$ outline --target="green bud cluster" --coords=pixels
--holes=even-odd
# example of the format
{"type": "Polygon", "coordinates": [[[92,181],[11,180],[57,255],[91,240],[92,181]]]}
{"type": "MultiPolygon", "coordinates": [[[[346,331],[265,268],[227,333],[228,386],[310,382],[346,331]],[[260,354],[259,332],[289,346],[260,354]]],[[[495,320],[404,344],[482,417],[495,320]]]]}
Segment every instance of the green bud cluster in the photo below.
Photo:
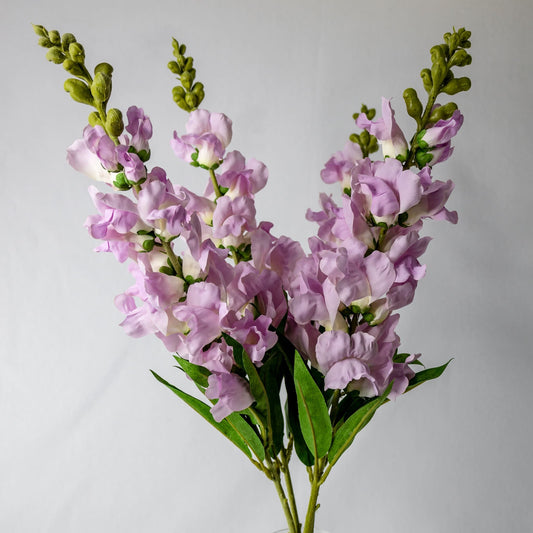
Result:
{"type": "Polygon", "coordinates": [[[190,112],[198,108],[205,96],[203,83],[195,82],[196,71],[193,67],[193,57],[185,57],[186,49],[186,45],[180,44],[174,37],[172,40],[174,60],[168,63],[168,67],[171,72],[177,75],[180,85],[174,87],[172,91],[173,97],[178,106],[188,112],[190,112]]]}
{"type": "Polygon", "coordinates": [[[446,120],[450,118],[458,107],[453,101],[441,106],[435,107],[436,98],[441,94],[454,95],[460,92],[470,90],[471,82],[468,77],[462,77],[456,78],[452,70],[455,67],[463,67],[471,64],[472,58],[466,50],[471,46],[470,40],[471,32],[461,28],[443,36],[444,42],[434,46],[430,49],[431,67],[423,69],[420,74],[424,88],[428,95],[427,105],[423,105],[415,89],[409,88],[404,91],[403,96],[408,114],[417,122],[417,130],[412,139],[410,153],[404,165],[408,169],[413,163],[420,167],[424,166],[432,156],[425,153],[420,153],[419,148],[424,148],[418,144],[426,129],[440,120],[446,120]]]}
{"type": "Polygon", "coordinates": [[[123,132],[124,126],[121,112],[117,109],[111,109],[106,112],[106,107],[111,95],[112,87],[112,77],[113,67],[107,63],[99,63],[94,70],[94,78],[90,73],[85,64],[85,51],[83,45],[77,41],[74,35],[70,33],[66,33],[61,36],[57,30],[49,30],[40,25],[33,25],[33,29],[39,37],[38,44],[48,49],[46,56],[48,60],[56,64],[62,64],[64,69],[73,77],[66,80],[64,84],[65,89],[75,101],[94,107],[96,110],[89,115],[89,124],[102,126],[109,136],[115,140],[123,132]]]}
{"type": "MultiPolygon", "coordinates": [[[[360,134],[352,133],[349,138],[351,142],[359,145],[361,149],[363,157],[368,157],[372,153],[376,152],[379,148],[377,138],[365,130],[363,130],[360,134]]],[[[352,114],[355,121],[361,113],[365,114],[370,121],[376,116],[376,108],[369,108],[364,104],[362,104],[360,112],[352,114]]]]}

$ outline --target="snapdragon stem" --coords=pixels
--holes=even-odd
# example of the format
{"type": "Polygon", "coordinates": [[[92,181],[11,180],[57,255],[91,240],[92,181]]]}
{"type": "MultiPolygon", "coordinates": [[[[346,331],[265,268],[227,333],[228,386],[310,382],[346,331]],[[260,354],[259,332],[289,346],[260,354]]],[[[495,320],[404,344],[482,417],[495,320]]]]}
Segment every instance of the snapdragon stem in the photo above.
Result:
{"type": "Polygon", "coordinates": [[[210,176],[214,191],[217,199],[224,195],[221,191],[217,181],[215,173],[213,169],[209,169],[210,176]]]}
{"type": "Polygon", "coordinates": [[[162,244],[165,251],[178,277],[183,279],[183,274],[180,262],[179,261],[172,248],[171,243],[166,241],[162,240],[162,244]]]}
{"type": "Polygon", "coordinates": [[[289,500],[289,504],[292,516],[298,533],[300,532],[300,526],[297,508],[289,466],[289,461],[290,457],[289,452],[289,448],[293,442],[289,442],[289,444],[286,450],[284,448],[281,452],[282,470],[284,474],[289,500]]]}

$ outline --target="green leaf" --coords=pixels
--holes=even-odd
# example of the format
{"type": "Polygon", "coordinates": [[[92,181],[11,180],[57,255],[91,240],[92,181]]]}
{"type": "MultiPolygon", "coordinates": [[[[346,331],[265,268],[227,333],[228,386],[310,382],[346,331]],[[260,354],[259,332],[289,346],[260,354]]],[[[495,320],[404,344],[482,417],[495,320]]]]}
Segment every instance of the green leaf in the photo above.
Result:
{"type": "Polygon", "coordinates": [[[174,356],[175,359],[180,366],[187,375],[193,380],[195,384],[204,389],[208,387],[208,377],[212,374],[207,368],[196,365],[183,358],[178,356],[174,356]]]}
{"type": "Polygon", "coordinates": [[[423,383],[429,380],[435,379],[441,376],[451,361],[451,359],[446,363],[438,367],[429,368],[419,372],[411,379],[407,388],[405,392],[409,391],[423,383]]]}
{"type": "Polygon", "coordinates": [[[265,458],[265,451],[261,440],[254,429],[250,425],[240,414],[234,412],[226,417],[226,419],[229,424],[239,435],[247,445],[255,454],[258,459],[262,462],[265,458]]]}
{"type": "Polygon", "coordinates": [[[367,403],[348,418],[340,427],[337,431],[328,454],[328,460],[331,466],[335,463],[351,444],[356,436],[365,426],[371,419],[376,411],[386,400],[392,388],[392,382],[381,396],[367,403]]]}
{"type": "Polygon", "coordinates": [[[261,380],[264,384],[268,399],[270,413],[272,436],[271,434],[273,456],[277,456],[283,446],[284,424],[283,412],[281,407],[280,394],[281,383],[283,379],[283,375],[281,365],[283,362],[281,353],[275,352],[270,357],[259,369],[259,373],[261,380]]]}
{"type": "Polygon", "coordinates": [[[298,416],[303,437],[307,446],[311,451],[316,459],[323,457],[328,451],[331,444],[332,436],[332,428],[327,406],[321,391],[313,379],[306,365],[303,361],[300,355],[296,351],[295,355],[294,372],[294,379],[297,397],[298,409],[298,416]]]}
{"type": "Polygon", "coordinates": [[[200,400],[186,393],[168,382],[158,375],[154,371],[150,370],[151,372],[158,381],[163,384],[173,392],[205,419],[209,423],[223,434],[249,457],[251,458],[251,452],[247,445],[241,436],[225,418],[220,422],[216,422],[210,412],[210,406],[204,403],[200,400]]]}
{"type": "Polygon", "coordinates": [[[260,377],[257,369],[245,351],[242,351],[242,357],[243,365],[249,380],[251,393],[255,400],[256,404],[255,410],[261,417],[267,428],[271,428],[271,420],[269,400],[265,386],[260,377]]]}

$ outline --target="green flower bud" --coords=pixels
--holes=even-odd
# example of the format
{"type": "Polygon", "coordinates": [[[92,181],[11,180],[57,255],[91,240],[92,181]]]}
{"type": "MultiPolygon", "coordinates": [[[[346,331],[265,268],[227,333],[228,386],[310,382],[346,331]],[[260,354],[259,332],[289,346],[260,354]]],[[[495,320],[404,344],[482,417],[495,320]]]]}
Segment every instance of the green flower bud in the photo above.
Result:
{"type": "Polygon", "coordinates": [[[181,74],[181,70],[177,62],[175,61],[170,61],[167,65],[167,66],[171,72],[177,75],[179,75],[181,74]]]}
{"type": "Polygon", "coordinates": [[[379,149],[379,147],[377,139],[375,136],[371,136],[369,145],[368,146],[368,152],[371,153],[377,152],[379,149]]]}
{"type": "Polygon", "coordinates": [[[176,57],[176,61],[178,66],[180,70],[179,74],[181,74],[182,73],[185,66],[185,60],[184,56],[180,55],[177,55],[176,57]]]}
{"type": "Polygon", "coordinates": [[[360,144],[359,134],[353,133],[349,136],[349,140],[355,144],[360,144]]]}
{"type": "Polygon", "coordinates": [[[459,92],[469,90],[471,87],[471,80],[467,77],[463,77],[459,78],[453,79],[442,88],[442,92],[443,92],[449,95],[453,95],[459,92]]]}
{"type": "Polygon", "coordinates": [[[187,72],[183,72],[180,78],[181,83],[186,90],[188,91],[191,89],[192,83],[194,79],[194,74],[193,76],[192,72],[186,71],[187,72]]]}
{"type": "Polygon", "coordinates": [[[442,47],[445,45],[434,45],[430,50],[431,59],[432,63],[446,62],[446,58],[445,49],[442,47]]]}
{"type": "Polygon", "coordinates": [[[61,40],[59,32],[55,30],[53,30],[48,32],[48,36],[53,45],[59,45],[61,44],[61,40]]]}
{"type": "Polygon", "coordinates": [[[98,112],[94,111],[92,112],[91,112],[88,118],[88,121],[90,125],[94,127],[94,126],[98,125],[103,127],[103,125],[102,121],[98,112]]]}
{"type": "Polygon", "coordinates": [[[429,93],[432,91],[433,86],[433,82],[431,72],[428,68],[426,68],[421,71],[420,75],[422,79],[425,90],[429,93]]]}
{"type": "Polygon", "coordinates": [[[49,48],[53,46],[51,42],[48,38],[48,37],[43,36],[38,39],[38,45],[44,47],[49,48]]]}
{"type": "Polygon", "coordinates": [[[105,128],[108,133],[113,137],[117,137],[123,133],[124,127],[123,119],[121,111],[115,108],[111,108],[107,113],[105,128]]]}
{"type": "Polygon", "coordinates": [[[184,55],[186,51],[186,46],[187,45],[183,44],[179,47],[179,51],[180,55],[184,55]]]}
{"type": "Polygon", "coordinates": [[[64,86],[65,89],[71,96],[75,101],[89,105],[94,106],[94,100],[92,96],[91,91],[87,84],[80,80],[74,78],[70,78],[65,81],[64,86]]]}
{"type": "Polygon", "coordinates": [[[85,53],[83,45],[77,42],[71,42],[68,48],[68,51],[70,55],[72,60],[77,63],[83,64],[85,59],[85,53]]]}
{"type": "Polygon", "coordinates": [[[359,137],[361,144],[366,145],[368,145],[370,141],[370,135],[368,131],[364,130],[360,133],[359,137]]]}
{"type": "Polygon", "coordinates": [[[173,99],[176,101],[179,97],[179,99],[184,99],[186,93],[182,86],[175,86],[172,91],[173,95],[173,99]]]}
{"type": "Polygon", "coordinates": [[[59,47],[54,46],[50,48],[46,54],[46,59],[56,64],[60,64],[64,61],[66,56],[63,54],[59,47]]]}
{"type": "Polygon", "coordinates": [[[407,88],[403,93],[403,97],[405,102],[408,114],[418,122],[421,117],[423,109],[422,104],[419,99],[415,89],[411,88],[407,88]]]}
{"type": "Polygon", "coordinates": [[[124,172],[119,172],[121,173],[116,174],[116,178],[113,184],[117,189],[125,191],[131,189],[131,185],[126,178],[124,172]]]}
{"type": "Polygon", "coordinates": [[[72,60],[68,58],[66,58],[63,62],[63,66],[65,70],[71,74],[71,75],[79,77],[83,77],[85,76],[85,72],[81,64],[77,63],[72,60]]]}
{"type": "Polygon", "coordinates": [[[200,82],[196,82],[193,86],[192,89],[192,93],[193,93],[197,96],[199,103],[202,101],[205,95],[204,89],[204,85],[200,82]]]}
{"type": "Polygon", "coordinates": [[[439,89],[443,82],[448,72],[447,64],[445,60],[438,60],[433,63],[431,69],[431,73],[434,87],[439,89]]]}
{"type": "Polygon", "coordinates": [[[196,95],[192,93],[188,93],[185,97],[185,101],[191,110],[193,110],[197,108],[198,104],[198,99],[196,95]]]}
{"type": "Polygon", "coordinates": [[[461,49],[456,51],[453,55],[450,60],[449,66],[457,66],[461,67],[472,64],[472,57],[463,49],[461,49]]]}
{"type": "Polygon", "coordinates": [[[458,108],[457,104],[453,102],[451,102],[439,107],[435,107],[432,111],[428,120],[429,123],[433,124],[441,120],[445,120],[449,119],[458,108]]]}
{"type": "Polygon", "coordinates": [[[151,252],[154,248],[155,241],[152,239],[148,239],[145,241],[143,241],[143,245],[142,245],[145,252],[151,252]]]}
{"type": "Polygon", "coordinates": [[[184,68],[184,70],[188,71],[192,71],[193,69],[193,59],[192,57],[188,57],[186,60],[184,68]]]}
{"type": "Polygon", "coordinates": [[[70,44],[76,42],[76,40],[75,36],[71,33],[66,33],[62,35],[61,43],[62,47],[65,51],[69,49],[70,44]]]}
{"type": "Polygon", "coordinates": [[[41,25],[36,25],[32,24],[33,29],[36,34],[37,35],[41,37],[47,37],[48,33],[45,28],[41,25]]]}
{"type": "Polygon", "coordinates": [[[111,77],[107,75],[100,71],[95,76],[90,88],[92,95],[97,102],[107,102],[110,98],[112,86],[111,77]]]}
{"type": "Polygon", "coordinates": [[[101,72],[106,75],[110,77],[111,77],[113,72],[113,68],[109,63],[103,62],[97,65],[94,69],[94,73],[95,75],[101,72]]]}
{"type": "Polygon", "coordinates": [[[415,157],[417,163],[420,168],[424,167],[426,164],[430,163],[434,156],[430,153],[422,150],[417,150],[415,157]]]}

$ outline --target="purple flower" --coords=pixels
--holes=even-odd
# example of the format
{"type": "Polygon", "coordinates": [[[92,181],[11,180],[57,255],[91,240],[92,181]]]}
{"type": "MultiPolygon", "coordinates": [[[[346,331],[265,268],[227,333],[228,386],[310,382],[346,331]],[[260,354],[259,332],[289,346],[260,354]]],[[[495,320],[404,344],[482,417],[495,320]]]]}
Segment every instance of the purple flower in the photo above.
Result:
{"type": "Polygon", "coordinates": [[[375,121],[370,121],[367,117],[365,113],[361,113],[358,117],[356,121],[357,126],[368,131],[372,135],[374,135],[381,143],[384,158],[390,157],[394,158],[398,157],[403,160],[407,159],[408,151],[408,145],[404,135],[394,118],[395,114],[390,105],[390,100],[382,98],[382,118],[375,121]]]}
{"type": "Polygon", "coordinates": [[[326,183],[330,183],[341,182],[343,190],[350,187],[352,176],[358,162],[363,158],[360,146],[358,144],[348,141],[343,150],[335,153],[327,162],[324,169],[321,172],[321,178],[326,183]]]}
{"type": "Polygon", "coordinates": [[[367,211],[373,215],[376,222],[385,222],[389,225],[395,223],[399,214],[406,212],[418,203],[421,197],[422,189],[419,176],[409,170],[404,170],[401,162],[396,159],[389,158],[384,161],[375,162],[368,173],[361,173],[353,182],[352,189],[365,198],[367,211]]]}
{"type": "Polygon", "coordinates": [[[180,137],[174,131],[174,136],[171,141],[171,145],[176,154],[182,159],[189,162],[193,161],[193,154],[197,153],[196,160],[199,164],[211,167],[223,158],[225,151],[231,140],[232,134],[232,124],[230,119],[223,114],[215,113],[211,113],[206,110],[200,109],[191,112],[186,127],[187,134],[180,137]]]}
{"type": "Polygon", "coordinates": [[[252,230],[256,228],[255,216],[256,212],[254,202],[250,197],[238,197],[234,199],[227,196],[219,197],[213,216],[213,237],[221,239],[230,235],[235,237],[239,237],[246,231],[252,230]]]}
{"type": "Polygon", "coordinates": [[[429,128],[420,132],[417,139],[420,147],[424,149],[435,147],[450,142],[453,137],[457,134],[463,123],[464,118],[459,110],[455,110],[451,118],[444,120],[440,120],[429,128]]]}
{"type": "Polygon", "coordinates": [[[216,422],[219,422],[233,412],[244,410],[252,404],[254,399],[250,392],[248,383],[238,375],[230,373],[221,373],[217,374],[211,374],[208,379],[209,385],[205,392],[205,396],[209,399],[214,400],[218,400],[215,405],[211,408],[211,413],[216,422]]]}
{"type": "Polygon", "coordinates": [[[131,144],[136,150],[138,152],[143,150],[147,152],[150,150],[148,141],[152,136],[152,125],[150,119],[144,115],[144,110],[135,106],[131,106],[127,112],[128,125],[126,126],[126,130],[132,135],[131,144]]]}
{"type": "Polygon", "coordinates": [[[88,126],[84,129],[83,138],[75,141],[72,145],[67,148],[67,162],[76,170],[83,173],[92,179],[104,182],[112,185],[115,178],[110,172],[116,170],[118,161],[114,143],[105,133],[103,129],[99,126],[94,127],[88,126]]]}
{"type": "Polygon", "coordinates": [[[377,345],[374,338],[367,333],[357,332],[351,335],[342,331],[328,331],[319,336],[316,346],[316,358],[321,370],[325,376],[325,389],[344,389],[353,381],[363,382],[365,380],[369,382],[371,391],[375,380],[371,373],[367,363],[377,354],[377,345]]]}

